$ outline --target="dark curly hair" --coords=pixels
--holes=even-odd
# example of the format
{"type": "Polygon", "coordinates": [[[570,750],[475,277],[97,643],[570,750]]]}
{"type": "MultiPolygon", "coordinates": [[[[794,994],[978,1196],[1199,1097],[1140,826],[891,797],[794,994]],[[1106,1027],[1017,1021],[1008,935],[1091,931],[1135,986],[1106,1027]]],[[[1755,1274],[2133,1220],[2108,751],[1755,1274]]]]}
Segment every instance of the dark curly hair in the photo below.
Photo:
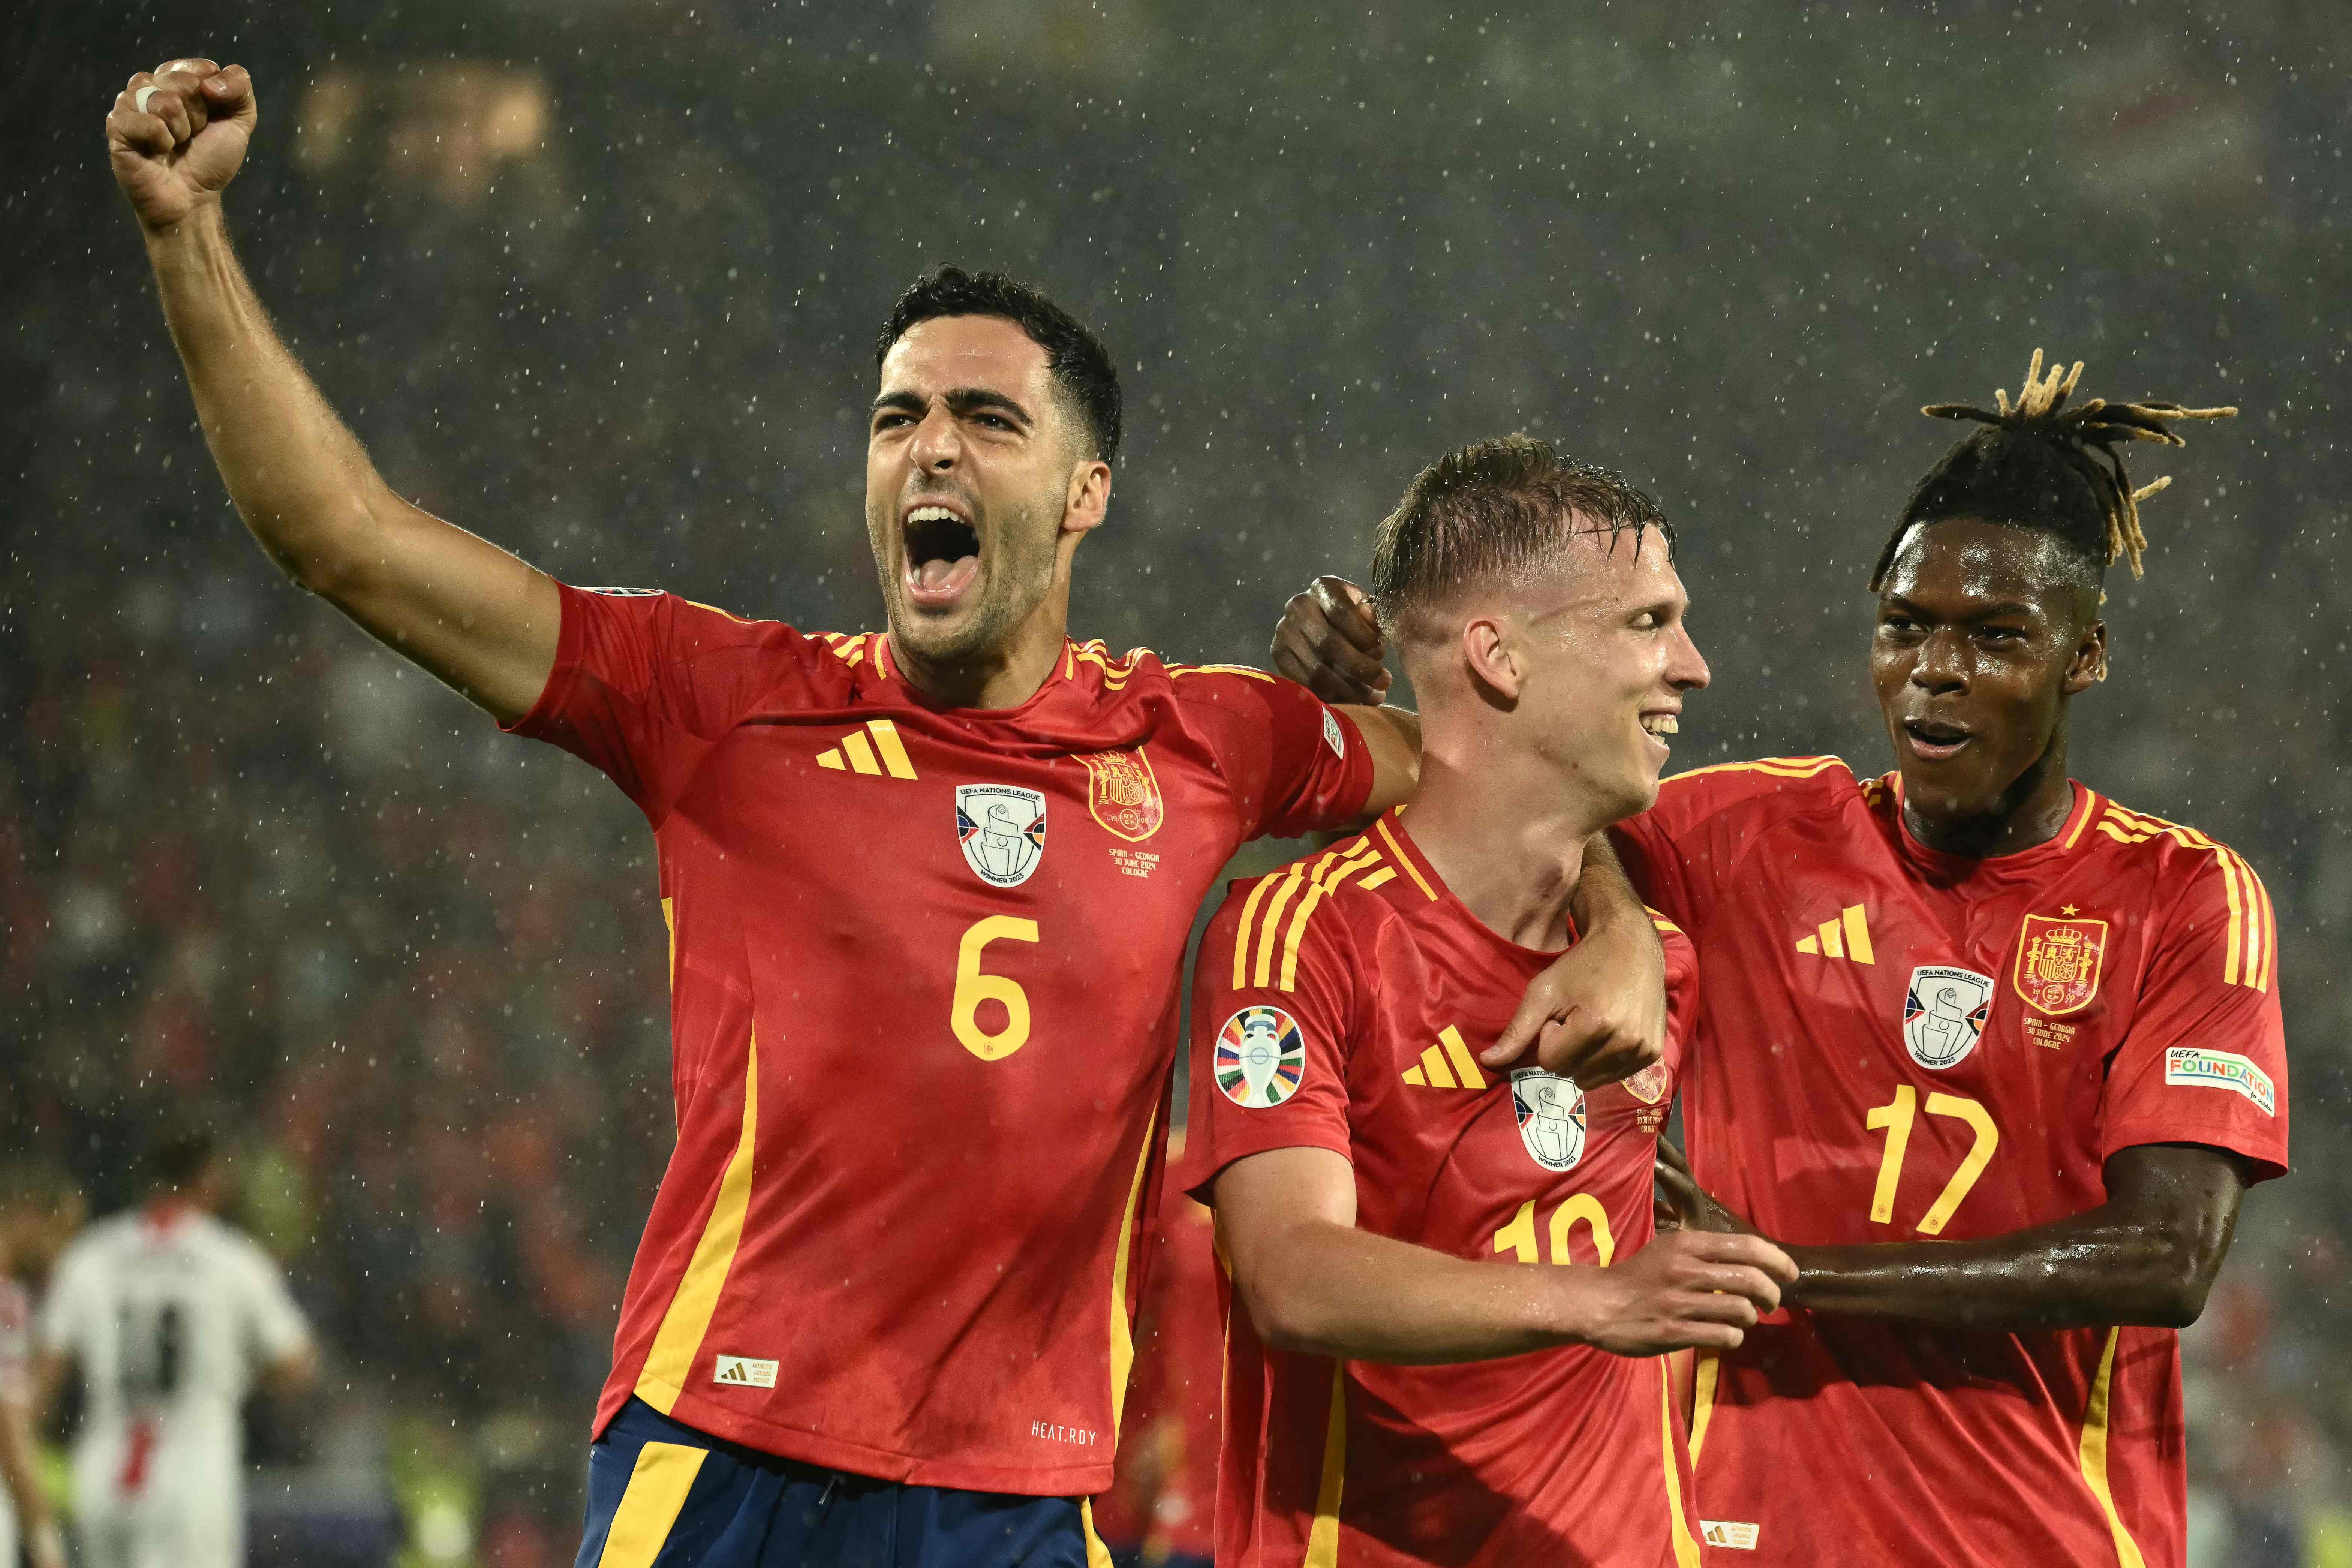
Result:
{"type": "Polygon", "coordinates": [[[2140,577],[2146,543],[2137,503],[2170,484],[2168,477],[2134,490],[2117,447],[2128,440],[2185,446],[2171,423],[2232,416],[2235,407],[2189,408],[2169,401],[2115,405],[2095,397],[2069,410],[2065,405],[2082,374],[2082,363],[2042,373],[2043,353],[2036,350],[2017,402],[1997,388],[1995,410],[1958,404],[1929,405],[1921,411],[1933,417],[1978,421],[1986,426],[1955,445],[1916,485],[1874,568],[1868,586],[1878,591],[1912,526],[1960,517],[2040,531],[2055,537],[2089,567],[2094,581],[2120,558],[2140,577]]]}

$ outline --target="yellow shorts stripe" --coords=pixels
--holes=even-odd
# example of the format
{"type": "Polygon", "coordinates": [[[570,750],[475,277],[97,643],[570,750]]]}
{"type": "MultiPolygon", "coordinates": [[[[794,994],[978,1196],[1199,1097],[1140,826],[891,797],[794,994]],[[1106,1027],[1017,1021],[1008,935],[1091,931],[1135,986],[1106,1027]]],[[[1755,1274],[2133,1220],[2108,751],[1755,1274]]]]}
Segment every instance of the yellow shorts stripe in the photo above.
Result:
{"type": "Polygon", "coordinates": [[[670,1534],[708,1451],[689,1446],[648,1441],[640,1448],[629,1480],[611,1522],[597,1568],[650,1568],[670,1534]]]}

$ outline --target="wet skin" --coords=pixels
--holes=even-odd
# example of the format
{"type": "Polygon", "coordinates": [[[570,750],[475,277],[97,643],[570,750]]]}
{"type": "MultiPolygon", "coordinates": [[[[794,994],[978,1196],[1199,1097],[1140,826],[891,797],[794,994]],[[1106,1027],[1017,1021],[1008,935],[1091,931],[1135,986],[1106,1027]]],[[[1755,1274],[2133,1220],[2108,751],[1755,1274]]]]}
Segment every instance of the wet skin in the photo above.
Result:
{"type": "MultiPolygon", "coordinates": [[[[2072,701],[2103,678],[2108,647],[2095,574],[2040,531],[1958,518],[1915,528],[1904,541],[1881,591],[1869,651],[1872,681],[1903,780],[1905,825],[1924,846],[1979,858],[2027,849],[2055,837],[2074,805],[2067,766],[2067,719],[2072,701]]],[[[2106,1203],[2050,1224],[1977,1240],[1785,1247],[1801,1272],[1783,1300],[1811,1310],[1994,1331],[2119,1323],[2180,1327],[2197,1319],[2229,1246],[2249,1172],[2238,1155],[2201,1144],[2147,1144],[2118,1151],[2104,1166],[2106,1203]]],[[[1333,700],[1375,700],[1387,685],[1380,630],[1352,585],[1327,576],[1290,601],[1274,643],[1276,667],[1333,700]]],[[[1678,1150],[1660,1144],[1661,1225],[1755,1233],[1751,1226],[1695,1184],[1678,1150]]]]}

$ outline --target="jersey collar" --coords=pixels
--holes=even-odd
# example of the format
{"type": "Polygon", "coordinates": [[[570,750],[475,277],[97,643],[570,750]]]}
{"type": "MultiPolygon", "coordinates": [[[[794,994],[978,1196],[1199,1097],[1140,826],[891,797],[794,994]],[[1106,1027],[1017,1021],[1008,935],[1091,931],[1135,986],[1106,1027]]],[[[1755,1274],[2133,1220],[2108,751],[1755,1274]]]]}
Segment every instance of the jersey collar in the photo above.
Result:
{"type": "MultiPolygon", "coordinates": [[[[1362,837],[1391,859],[1403,876],[1403,885],[1391,883],[1407,909],[1435,904],[1445,919],[1473,931],[1496,950],[1520,962],[1546,965],[1559,958],[1559,952],[1526,948],[1496,932],[1475,915],[1447,886],[1403,826],[1405,805],[1401,804],[1380,816],[1362,837]]],[[[1570,947],[1581,939],[1572,912],[1567,917],[1570,947]]]]}
{"type": "Polygon", "coordinates": [[[2077,781],[2068,781],[2074,793],[2074,805],[2058,832],[2042,843],[1995,857],[1973,858],[1937,850],[1917,840],[1909,827],[1903,806],[1904,795],[1902,777],[1898,769],[1885,775],[1895,826],[1905,852],[1916,861],[1951,876],[1965,877],[1979,870],[2025,868],[2070,855],[2077,849],[2101,806],[2098,794],[2077,781]]]}

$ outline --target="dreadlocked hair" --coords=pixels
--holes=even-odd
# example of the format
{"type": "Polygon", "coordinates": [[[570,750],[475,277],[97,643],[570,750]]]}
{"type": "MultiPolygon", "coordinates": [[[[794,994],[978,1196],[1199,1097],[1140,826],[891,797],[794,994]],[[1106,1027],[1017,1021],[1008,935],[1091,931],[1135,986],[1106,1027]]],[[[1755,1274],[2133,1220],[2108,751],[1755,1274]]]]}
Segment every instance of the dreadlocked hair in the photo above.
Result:
{"type": "Polygon", "coordinates": [[[2053,364],[2044,376],[2042,352],[2037,348],[2016,401],[1997,388],[1995,410],[1960,404],[1927,405],[1921,412],[1932,417],[1977,421],[1987,426],[1956,443],[1916,486],[1879,556],[1868,586],[1881,588],[1903,540],[1912,526],[1962,516],[2052,533],[2101,572],[2120,558],[2138,578],[2147,544],[2137,503],[2170,485],[2168,476],[2134,490],[2118,447],[2130,440],[2185,446],[2171,423],[2235,416],[2236,407],[2189,408],[2172,402],[2118,404],[2094,397],[2070,409],[2065,405],[2084,370],[2081,361],[2063,371],[2053,364]]]}

